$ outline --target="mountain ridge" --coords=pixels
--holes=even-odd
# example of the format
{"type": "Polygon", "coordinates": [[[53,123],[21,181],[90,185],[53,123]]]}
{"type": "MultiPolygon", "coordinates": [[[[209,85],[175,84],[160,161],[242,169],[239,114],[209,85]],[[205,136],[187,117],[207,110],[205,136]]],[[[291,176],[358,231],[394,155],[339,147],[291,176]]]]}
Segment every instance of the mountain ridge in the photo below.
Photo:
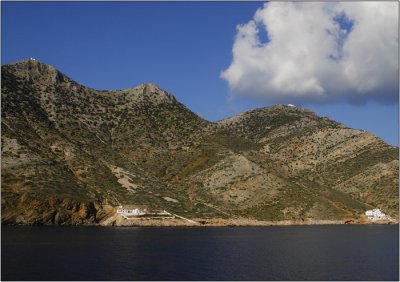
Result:
{"type": "Polygon", "coordinates": [[[149,83],[123,90],[97,90],[80,85],[54,68],[32,59],[2,67],[2,223],[37,224],[98,224],[113,216],[117,205],[138,205],[153,209],[165,209],[189,218],[223,219],[240,218],[260,220],[361,220],[365,209],[378,206],[393,217],[398,219],[398,149],[367,132],[351,129],[328,118],[318,117],[313,111],[285,105],[250,110],[217,122],[210,122],[198,116],[170,94],[153,83],[149,83]]]}
{"type": "MultiPolygon", "coordinates": [[[[157,94],[161,93],[171,97],[171,100],[178,101],[174,95],[163,89],[156,83],[152,82],[147,82],[139,84],[138,85],[123,89],[99,89],[88,87],[82,84],[77,82],[58,70],[52,66],[37,60],[33,58],[29,58],[8,64],[2,65],[2,67],[16,65],[20,65],[32,63],[49,68],[56,71],[58,75],[64,77],[70,81],[80,86],[99,92],[125,92],[137,90],[141,90],[144,92],[141,94],[149,93],[157,94]]],[[[292,109],[295,111],[301,111],[309,113],[314,115],[320,118],[326,119],[339,124],[340,123],[333,120],[326,116],[319,116],[312,110],[296,106],[289,104],[285,104],[279,103],[271,106],[265,107],[260,107],[240,112],[232,116],[227,117],[220,120],[213,121],[205,119],[199,115],[195,113],[194,114],[199,117],[210,123],[223,123],[231,119],[240,117],[241,116],[252,112],[261,111],[264,109],[268,109],[281,108],[292,109]]],[[[373,134],[363,129],[353,129],[356,130],[363,131],[373,134]]],[[[378,138],[381,139],[379,136],[373,135],[378,138]]],[[[393,147],[398,147],[396,146],[389,145],[393,147]]],[[[342,124],[343,126],[347,127],[346,125],[342,124]]]]}

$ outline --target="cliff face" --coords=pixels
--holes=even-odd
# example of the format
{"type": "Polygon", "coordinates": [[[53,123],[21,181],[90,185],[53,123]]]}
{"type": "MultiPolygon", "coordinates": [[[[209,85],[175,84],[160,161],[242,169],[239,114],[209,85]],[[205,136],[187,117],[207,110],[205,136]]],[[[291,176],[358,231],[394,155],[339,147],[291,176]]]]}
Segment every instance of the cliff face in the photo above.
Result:
{"type": "Polygon", "coordinates": [[[127,90],[99,91],[78,84],[52,67],[33,60],[2,66],[2,222],[33,224],[90,224],[100,222],[113,213],[112,207],[120,204],[141,205],[153,209],[162,209],[191,218],[245,218],[263,220],[337,220],[360,217],[367,208],[378,207],[393,217],[398,218],[398,148],[390,146],[367,132],[351,129],[329,119],[318,117],[311,111],[282,105],[250,111],[216,123],[210,123],[197,116],[168,93],[153,84],[145,84],[127,90]]]}

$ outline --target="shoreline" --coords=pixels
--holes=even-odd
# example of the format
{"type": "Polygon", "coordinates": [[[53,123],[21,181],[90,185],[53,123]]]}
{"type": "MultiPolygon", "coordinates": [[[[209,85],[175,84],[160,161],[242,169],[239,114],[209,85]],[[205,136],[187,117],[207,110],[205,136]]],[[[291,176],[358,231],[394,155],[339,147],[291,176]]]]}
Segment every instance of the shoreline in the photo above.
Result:
{"type": "Polygon", "coordinates": [[[200,228],[209,227],[260,227],[283,226],[312,226],[335,225],[399,225],[399,220],[389,221],[375,221],[353,220],[306,220],[302,221],[296,220],[270,221],[264,221],[245,219],[201,219],[195,218],[193,223],[178,219],[164,220],[127,220],[118,218],[112,221],[108,220],[99,223],[85,224],[34,224],[2,223],[2,226],[45,226],[70,227],[74,226],[109,227],[196,227],[200,228]]]}
{"type": "Polygon", "coordinates": [[[152,226],[156,227],[171,226],[171,227],[178,226],[208,227],[241,226],[292,226],[315,225],[352,225],[389,224],[398,224],[398,220],[394,220],[388,221],[389,220],[372,221],[362,217],[357,219],[350,218],[339,220],[313,220],[313,219],[297,220],[264,221],[260,220],[244,218],[229,219],[215,218],[192,218],[189,220],[183,217],[179,218],[167,219],[162,220],[154,219],[127,219],[121,216],[115,214],[101,222],[98,225],[105,226],[152,226]]]}
{"type": "Polygon", "coordinates": [[[215,223],[209,224],[189,225],[191,224],[159,224],[151,222],[143,224],[133,224],[113,225],[91,224],[81,224],[77,225],[57,224],[17,224],[19,223],[11,224],[2,224],[1,223],[2,227],[9,226],[31,226],[54,227],[100,227],[105,228],[122,227],[126,228],[133,227],[140,227],[157,228],[161,227],[172,228],[192,228],[227,227],[279,227],[302,226],[317,226],[340,225],[399,225],[399,221],[393,222],[365,222],[349,223],[339,222],[331,221],[333,222],[315,223],[297,223],[289,224],[277,222],[268,222],[249,224],[240,224],[236,223],[222,224],[215,223]]]}
{"type": "Polygon", "coordinates": [[[195,224],[191,224],[186,222],[178,222],[174,221],[170,222],[164,222],[156,221],[152,220],[146,221],[125,222],[121,224],[109,225],[101,225],[99,226],[112,227],[259,227],[282,226],[311,226],[334,225],[397,225],[400,223],[397,221],[379,221],[374,222],[360,221],[351,221],[351,222],[335,220],[328,220],[306,221],[267,221],[245,220],[226,220],[214,219],[212,220],[208,220],[204,223],[195,224]]]}

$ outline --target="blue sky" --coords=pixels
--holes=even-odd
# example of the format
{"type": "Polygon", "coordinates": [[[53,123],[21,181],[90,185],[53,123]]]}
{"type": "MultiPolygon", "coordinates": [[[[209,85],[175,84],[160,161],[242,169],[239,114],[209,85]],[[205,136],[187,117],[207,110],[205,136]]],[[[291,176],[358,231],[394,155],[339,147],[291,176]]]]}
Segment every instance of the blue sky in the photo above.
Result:
{"type": "MultiPolygon", "coordinates": [[[[166,3],[158,2],[35,2],[2,2],[2,64],[7,64],[31,57],[55,67],[79,83],[97,89],[125,89],[147,82],[155,83],[172,94],[194,112],[211,121],[219,120],[249,109],[273,105],[276,101],[265,99],[255,99],[241,95],[233,95],[235,89],[229,86],[226,79],[221,78],[221,73],[233,64],[232,48],[237,34],[236,25],[250,22],[257,9],[264,7],[262,2],[175,2],[166,3]]],[[[382,138],[391,145],[398,145],[398,102],[383,103],[372,99],[356,104],[341,100],[324,103],[313,103],[308,100],[300,104],[322,116],[326,116],[343,123],[350,127],[369,131],[382,138]]]]}

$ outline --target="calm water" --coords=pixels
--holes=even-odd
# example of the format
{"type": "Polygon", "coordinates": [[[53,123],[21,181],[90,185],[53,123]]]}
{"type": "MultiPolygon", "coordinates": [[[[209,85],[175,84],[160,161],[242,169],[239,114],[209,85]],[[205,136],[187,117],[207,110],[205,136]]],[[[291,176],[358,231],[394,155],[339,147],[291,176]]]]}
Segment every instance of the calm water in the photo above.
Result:
{"type": "Polygon", "coordinates": [[[386,226],[347,226],[241,227],[209,228],[112,228],[90,227],[2,227],[1,266],[1,280],[399,280],[399,238],[398,225],[386,226]]]}

